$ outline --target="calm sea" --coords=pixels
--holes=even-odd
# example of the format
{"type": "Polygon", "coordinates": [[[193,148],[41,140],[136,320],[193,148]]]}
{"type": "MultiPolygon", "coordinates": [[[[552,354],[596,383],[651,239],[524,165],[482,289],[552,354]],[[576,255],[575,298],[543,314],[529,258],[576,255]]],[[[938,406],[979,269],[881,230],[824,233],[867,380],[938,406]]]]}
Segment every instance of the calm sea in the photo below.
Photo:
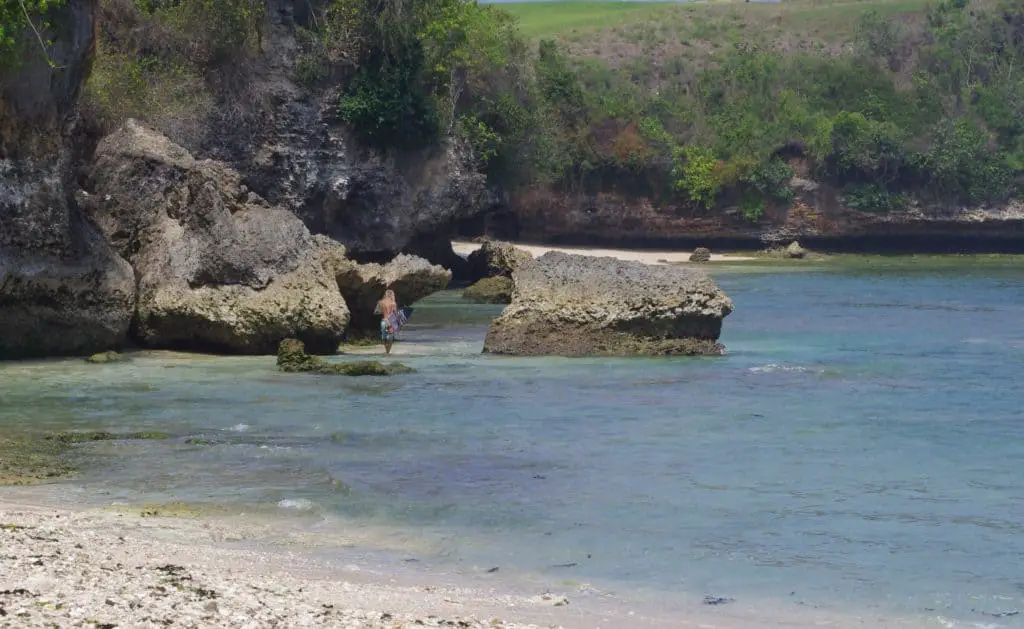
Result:
{"type": "Polygon", "coordinates": [[[377,561],[476,575],[498,566],[503,579],[558,586],[586,583],[629,599],[697,603],[706,595],[884,617],[920,619],[923,626],[1024,627],[1024,307],[1024,262],[1017,258],[858,259],[794,267],[715,267],[714,275],[737,305],[723,327],[728,356],[698,359],[520,359],[480,355],[486,324],[501,307],[463,305],[452,291],[422,301],[396,347],[396,357],[419,371],[391,379],[350,379],[276,373],[273,358],[146,357],[124,364],[96,366],[70,361],[0,364],[0,431],[89,429],[168,431],[174,440],[104,443],[83,445],[85,472],[59,489],[85,504],[181,501],[278,517],[307,532],[323,556],[348,561],[353,550],[333,547],[332,532],[361,530],[377,561]]]}

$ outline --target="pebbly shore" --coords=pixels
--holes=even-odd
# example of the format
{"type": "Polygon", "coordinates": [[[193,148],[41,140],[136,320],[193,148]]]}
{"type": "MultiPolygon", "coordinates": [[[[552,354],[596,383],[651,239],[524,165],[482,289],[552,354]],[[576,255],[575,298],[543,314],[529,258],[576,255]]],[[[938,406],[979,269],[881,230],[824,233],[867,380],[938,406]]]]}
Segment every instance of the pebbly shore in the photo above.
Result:
{"type": "Polygon", "coordinates": [[[534,629],[563,626],[554,620],[507,621],[495,615],[544,617],[567,607],[568,598],[547,593],[530,598],[507,596],[474,590],[364,582],[316,574],[316,567],[292,553],[219,547],[204,542],[229,535],[230,526],[209,521],[135,517],[103,511],[62,511],[0,503],[0,628],[80,627],[85,628],[203,628],[324,627],[357,628],[441,627],[505,629],[534,629]]]}

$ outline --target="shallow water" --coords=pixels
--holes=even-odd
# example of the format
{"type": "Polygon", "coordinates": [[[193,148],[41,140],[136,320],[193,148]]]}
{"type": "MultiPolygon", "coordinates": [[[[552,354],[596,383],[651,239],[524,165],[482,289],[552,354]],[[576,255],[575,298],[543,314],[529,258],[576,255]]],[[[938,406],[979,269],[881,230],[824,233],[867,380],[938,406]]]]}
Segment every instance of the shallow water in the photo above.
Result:
{"type": "Polygon", "coordinates": [[[1024,376],[1024,266],[1019,259],[874,260],[775,269],[746,265],[712,267],[737,307],[723,327],[728,356],[708,359],[521,359],[480,355],[486,324],[501,308],[464,305],[450,292],[422,301],[396,347],[396,357],[419,371],[396,379],[354,379],[278,374],[271,358],[145,357],[130,363],[94,366],[75,361],[0,364],[0,430],[167,430],[179,438],[164,441],[104,442],[81,446],[90,463],[81,477],[63,486],[87,503],[187,501],[287,516],[330,556],[338,533],[361,530],[397,563],[413,556],[426,566],[474,575],[500,565],[500,574],[546,584],[592,582],[638,599],[699,601],[704,594],[909,618],[941,626],[1024,627],[1022,615],[998,615],[1024,609],[1024,428],[1018,387],[1024,376]],[[201,437],[213,443],[189,444],[185,437],[201,437]]]}

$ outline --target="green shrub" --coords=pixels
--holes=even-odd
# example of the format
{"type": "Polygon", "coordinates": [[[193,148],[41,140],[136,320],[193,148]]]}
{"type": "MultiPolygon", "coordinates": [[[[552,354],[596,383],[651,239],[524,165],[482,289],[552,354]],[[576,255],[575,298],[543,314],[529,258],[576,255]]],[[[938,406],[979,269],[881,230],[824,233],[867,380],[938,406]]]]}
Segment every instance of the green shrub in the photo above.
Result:
{"type": "Polygon", "coordinates": [[[0,0],[0,71],[10,68],[18,64],[26,52],[26,46],[37,46],[42,54],[46,54],[50,43],[48,32],[50,27],[47,17],[51,11],[64,5],[67,0],[0,0]]]}
{"type": "Polygon", "coordinates": [[[886,213],[903,209],[906,205],[906,198],[902,195],[892,192],[880,184],[874,183],[849,184],[841,191],[846,205],[857,210],[867,212],[886,213]]]}

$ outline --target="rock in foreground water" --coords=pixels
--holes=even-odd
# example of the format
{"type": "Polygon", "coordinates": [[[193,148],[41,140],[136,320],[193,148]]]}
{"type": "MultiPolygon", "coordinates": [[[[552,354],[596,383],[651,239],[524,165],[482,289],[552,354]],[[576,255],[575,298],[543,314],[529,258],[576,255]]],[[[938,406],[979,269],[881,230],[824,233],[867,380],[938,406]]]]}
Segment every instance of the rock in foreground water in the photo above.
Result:
{"type": "Polygon", "coordinates": [[[636,355],[714,355],[723,353],[724,347],[718,343],[722,321],[733,309],[732,301],[706,274],[694,269],[663,265],[656,266],[606,257],[599,258],[556,252],[550,252],[514,272],[512,302],[490,326],[483,349],[487,353],[537,356],[544,355],[578,356],[599,355],[621,356],[636,355]]]}
{"type": "Polygon", "coordinates": [[[316,356],[309,355],[305,350],[304,344],[300,341],[295,339],[286,339],[280,343],[277,358],[277,365],[282,372],[299,372],[357,376],[373,375],[387,376],[415,371],[400,363],[394,363],[386,364],[373,360],[338,363],[329,363],[316,356]]]}

